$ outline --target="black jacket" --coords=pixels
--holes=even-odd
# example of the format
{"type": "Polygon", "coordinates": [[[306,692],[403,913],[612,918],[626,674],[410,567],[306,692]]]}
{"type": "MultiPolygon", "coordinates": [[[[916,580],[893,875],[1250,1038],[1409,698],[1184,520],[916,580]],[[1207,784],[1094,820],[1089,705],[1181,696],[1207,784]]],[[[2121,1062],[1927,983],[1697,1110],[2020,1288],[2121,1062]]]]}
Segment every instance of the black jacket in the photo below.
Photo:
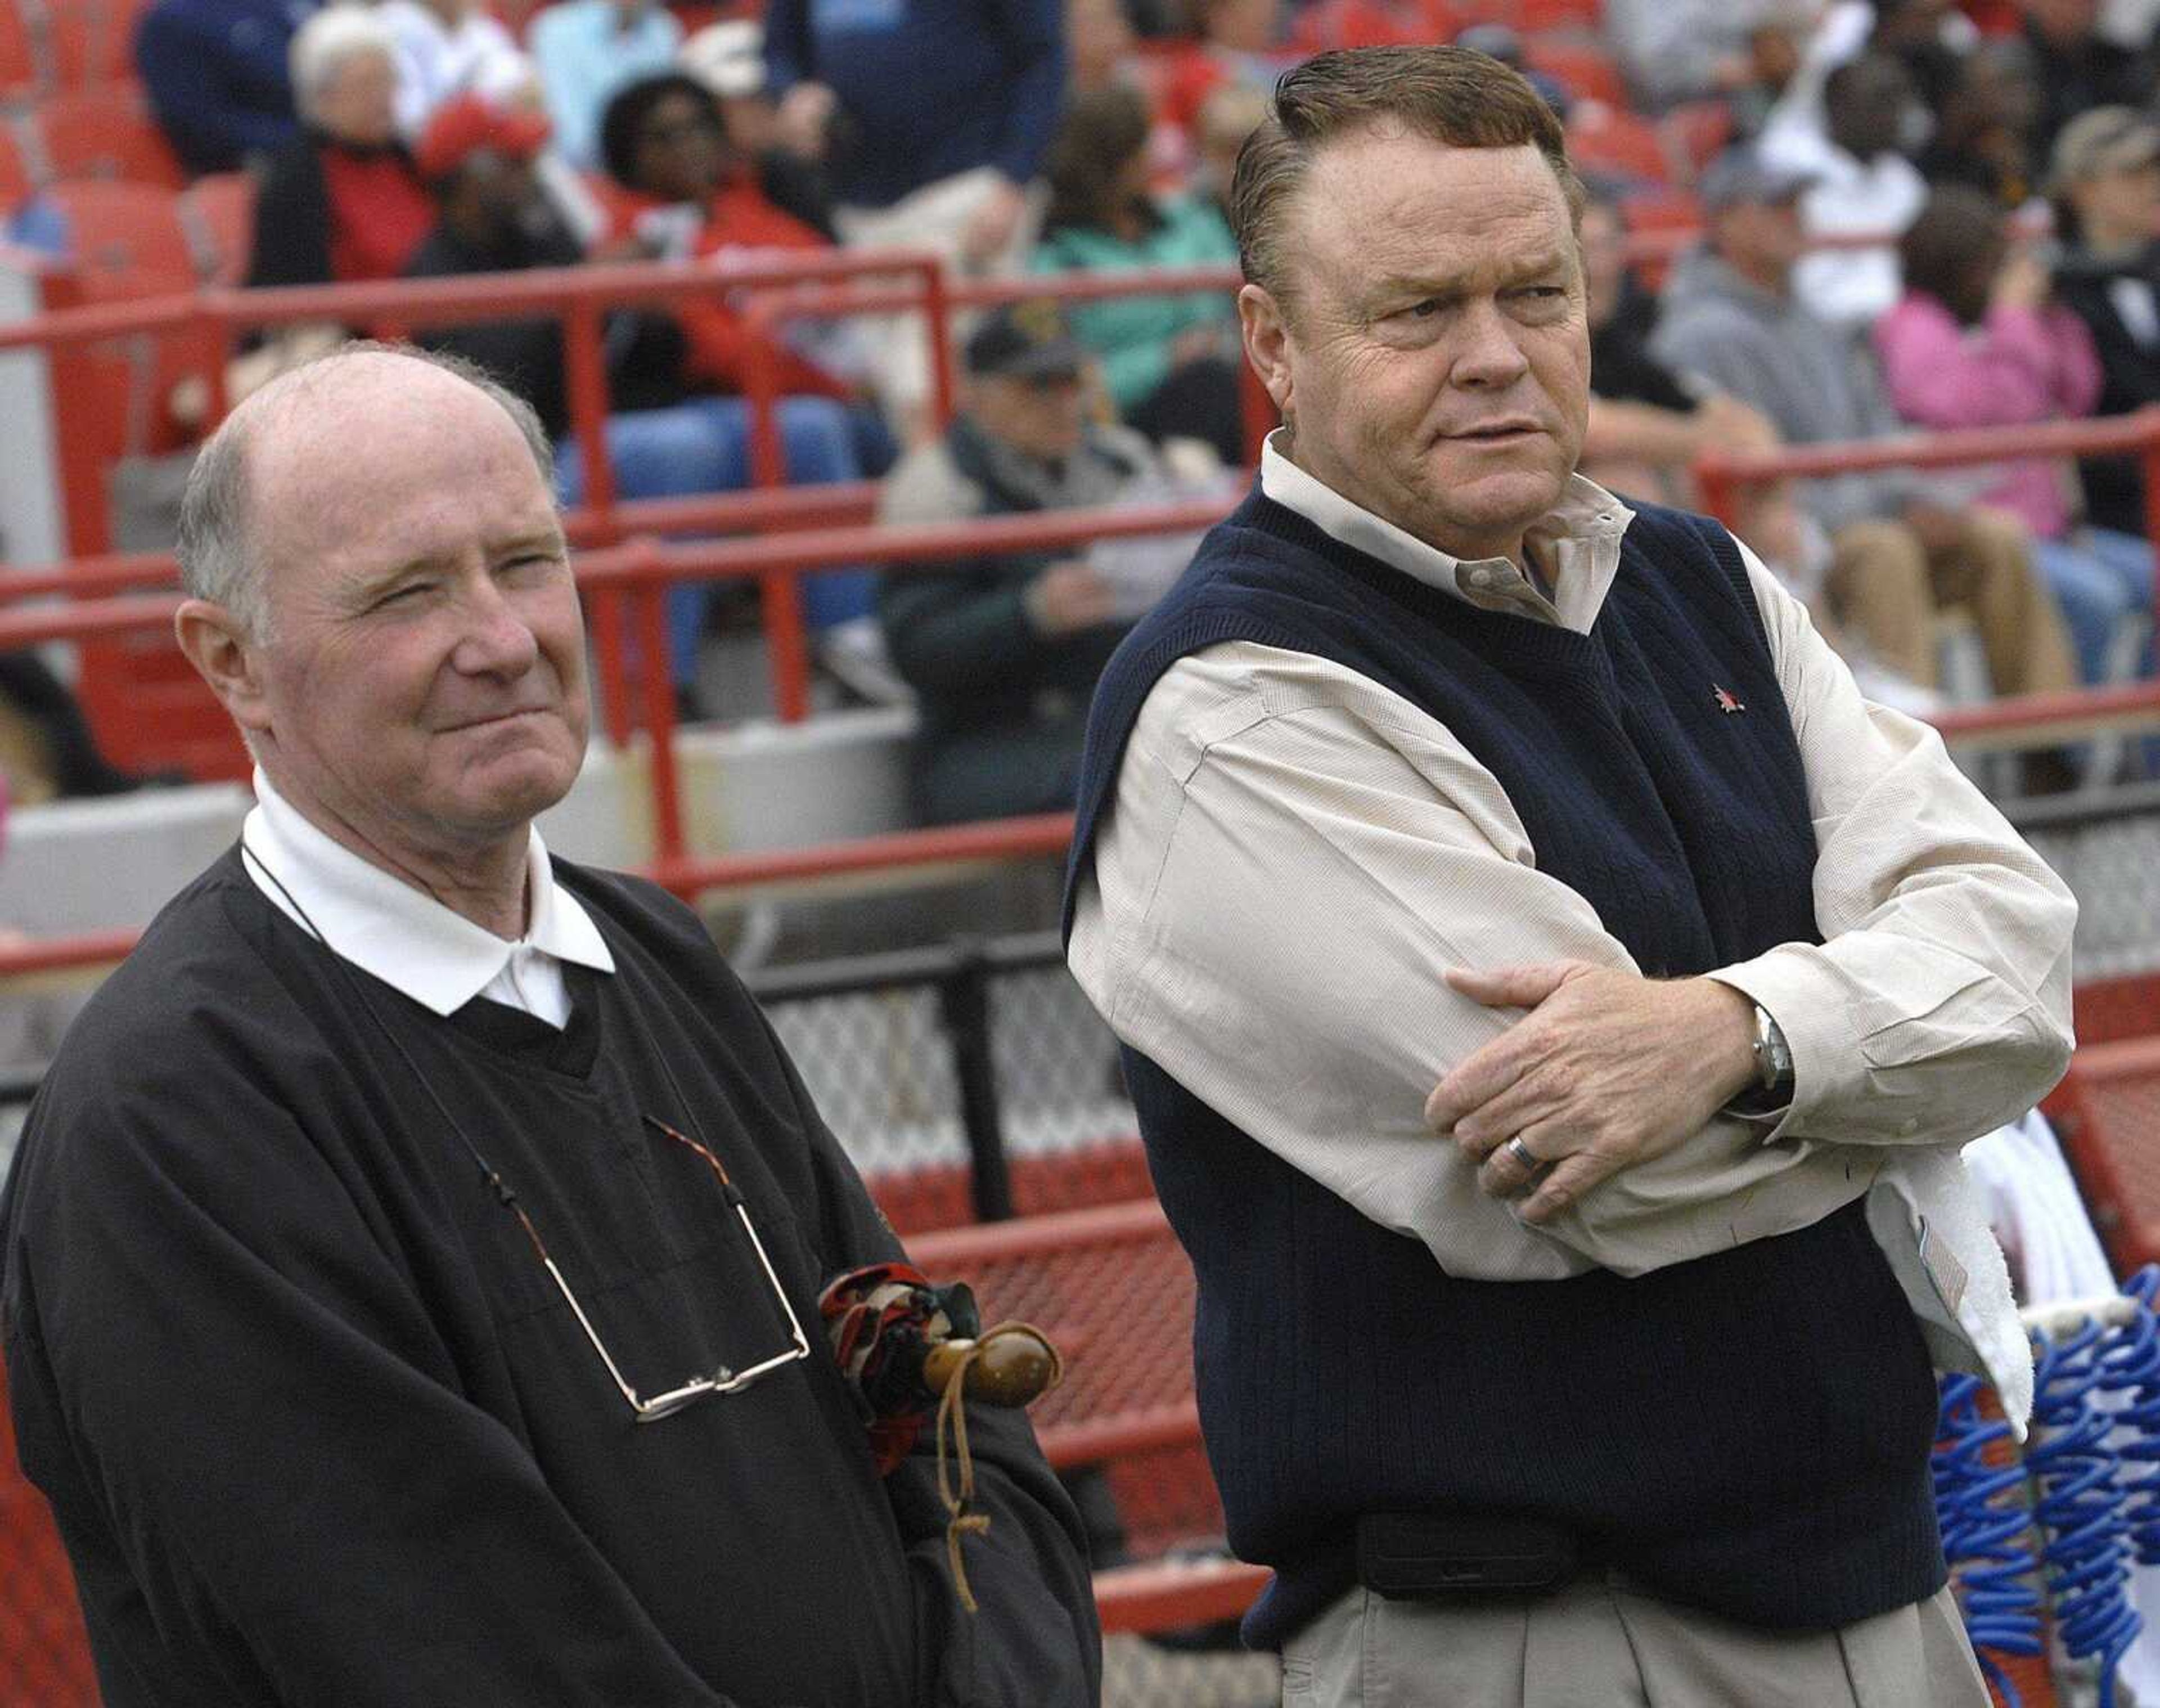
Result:
{"type": "Polygon", "coordinates": [[[611,951],[612,973],[568,967],[573,1013],[563,1030],[480,997],[443,1017],[327,953],[265,898],[231,852],[169,904],[71,1030],[30,1119],[0,1207],[0,1327],[23,1467],[53,1502],[110,1708],[434,1703],[588,1705],[1093,1704],[1100,1679],[1093,1602],[1074,1516],[1018,1415],[969,1411],[978,1493],[992,1526],[964,1544],[979,1617],[954,1603],[933,1465],[916,1456],[880,1479],[858,1411],[818,1324],[817,1292],[834,1273],[901,1253],[765,1020],[688,910],[646,884],[555,862],[611,951]],[[740,1369],[789,1343],[771,1282],[707,1165],[646,1118],[684,1130],[719,1155],[810,1344],[810,1356],[646,1427],[636,1422],[526,1235],[527,1215],[631,1384],[650,1395],[724,1363],[740,1369]]]}
{"type": "MultiPolygon", "coordinates": [[[[486,368],[532,403],[552,438],[560,438],[569,425],[568,389],[560,319],[549,316],[511,321],[472,323],[420,332],[416,340],[425,347],[460,355],[486,368]]],[[[672,318],[659,311],[625,309],[606,316],[603,333],[611,410],[632,410],[667,407],[685,397],[683,335],[672,318]]],[[[491,249],[475,247],[439,223],[423,241],[406,267],[406,276],[420,279],[577,266],[586,258],[573,235],[543,209],[534,223],[491,249]]]]}
{"type": "MultiPolygon", "coordinates": [[[[2110,260],[2074,250],[2058,266],[2056,299],[2076,314],[2090,331],[2101,366],[2104,384],[2095,413],[2102,416],[2124,413],[2160,402],[2160,335],[2148,340],[2123,315],[2116,299],[2126,283],[2132,292],[2141,288],[2155,303],[2155,325],[2160,328],[2160,244],[2136,256],[2110,260]]],[[[2126,456],[2083,458],[2079,464],[2089,519],[2096,525],[2141,537],[2146,531],[2142,480],[2137,459],[2126,456]]]]}

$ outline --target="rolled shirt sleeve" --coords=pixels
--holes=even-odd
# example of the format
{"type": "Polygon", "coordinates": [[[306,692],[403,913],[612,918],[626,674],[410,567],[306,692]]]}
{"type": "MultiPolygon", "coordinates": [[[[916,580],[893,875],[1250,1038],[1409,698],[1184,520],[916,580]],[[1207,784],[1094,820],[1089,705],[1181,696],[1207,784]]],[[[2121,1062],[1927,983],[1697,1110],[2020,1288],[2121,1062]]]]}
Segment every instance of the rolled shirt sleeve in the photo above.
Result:
{"type": "Polygon", "coordinates": [[[1813,885],[1821,945],[1787,944],[1714,973],[1770,1012],[1794,1051],[1794,1098],[1772,1136],[1830,1138],[1849,1143],[1962,1144],[2022,1114],[2062,1076],[2070,1052],[2070,940],[2077,906],[2069,891],[1950,759],[1939,735],[1925,724],[1864,699],[1801,607],[1750,554],[1748,566],[1804,759],[1818,849],[1813,885]]]}

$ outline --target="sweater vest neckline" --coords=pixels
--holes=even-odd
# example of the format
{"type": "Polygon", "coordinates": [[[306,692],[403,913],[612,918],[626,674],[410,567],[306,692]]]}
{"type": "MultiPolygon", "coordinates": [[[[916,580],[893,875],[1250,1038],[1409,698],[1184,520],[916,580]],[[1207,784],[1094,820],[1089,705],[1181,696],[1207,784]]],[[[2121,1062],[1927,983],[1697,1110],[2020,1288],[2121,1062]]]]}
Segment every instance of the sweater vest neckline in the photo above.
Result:
{"type": "Polygon", "coordinates": [[[1230,520],[1301,552],[1329,559],[1335,568],[1420,620],[1443,619],[1477,636],[1481,646],[1502,647],[1512,660],[1532,667],[1595,667],[1598,651],[1592,636],[1554,623],[1478,605],[1453,592],[1429,583],[1366,552],[1338,541],[1301,513],[1257,491],[1259,501],[1243,505],[1230,520]]]}

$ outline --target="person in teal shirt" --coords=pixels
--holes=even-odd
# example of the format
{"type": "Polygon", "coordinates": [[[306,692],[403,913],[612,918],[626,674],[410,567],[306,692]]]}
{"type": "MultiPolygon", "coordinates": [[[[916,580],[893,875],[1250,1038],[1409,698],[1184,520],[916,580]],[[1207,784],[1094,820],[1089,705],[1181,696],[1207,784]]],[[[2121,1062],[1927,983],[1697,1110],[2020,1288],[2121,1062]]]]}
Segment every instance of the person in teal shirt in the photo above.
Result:
{"type": "Polygon", "coordinates": [[[683,38],[682,26],[668,9],[654,0],[565,0],[537,13],[530,26],[527,42],[537,67],[557,149],[575,166],[589,171],[598,168],[597,132],[600,116],[611,96],[636,80],[670,69],[683,38]]]}
{"type": "MultiPolygon", "coordinates": [[[[1044,235],[1029,264],[1036,273],[1202,267],[1236,262],[1237,245],[1218,207],[1199,197],[1158,198],[1149,190],[1150,116],[1142,97],[1129,88],[1111,87],[1073,96],[1045,163],[1051,195],[1044,235]]],[[[1232,294],[1207,292],[1117,298],[1074,304],[1071,316],[1077,337],[1099,360],[1107,390],[1123,421],[1156,440],[1181,436],[1205,441],[1233,466],[1244,461],[1238,383],[1238,326],[1232,294]]]]}

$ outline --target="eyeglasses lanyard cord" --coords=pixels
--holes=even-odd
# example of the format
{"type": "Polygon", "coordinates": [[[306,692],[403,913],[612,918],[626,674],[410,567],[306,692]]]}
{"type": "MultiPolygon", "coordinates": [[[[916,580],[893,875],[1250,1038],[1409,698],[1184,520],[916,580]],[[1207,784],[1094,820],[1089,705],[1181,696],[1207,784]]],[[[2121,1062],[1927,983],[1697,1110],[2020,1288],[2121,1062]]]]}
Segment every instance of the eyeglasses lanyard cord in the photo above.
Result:
{"type": "Polygon", "coordinates": [[[496,1194],[502,1204],[524,1218],[515,1192],[480,1151],[375,1005],[361,982],[283,881],[243,839],[241,854],[267,879],[318,943],[324,947],[338,973],[437,1109],[476,1165],[483,1183],[496,1194]]]}
{"type": "MultiPolygon", "coordinates": [[[[484,1182],[506,1206],[525,1219],[516,1193],[478,1148],[377,1010],[364,987],[342,957],[328,943],[326,936],[273,870],[242,840],[241,852],[273,886],[316,941],[325,949],[340,979],[344,980],[473,1160],[484,1182]]],[[[711,1155],[703,1129],[664,1051],[656,1056],[678,1108],[703,1149],[711,1155]]]]}

